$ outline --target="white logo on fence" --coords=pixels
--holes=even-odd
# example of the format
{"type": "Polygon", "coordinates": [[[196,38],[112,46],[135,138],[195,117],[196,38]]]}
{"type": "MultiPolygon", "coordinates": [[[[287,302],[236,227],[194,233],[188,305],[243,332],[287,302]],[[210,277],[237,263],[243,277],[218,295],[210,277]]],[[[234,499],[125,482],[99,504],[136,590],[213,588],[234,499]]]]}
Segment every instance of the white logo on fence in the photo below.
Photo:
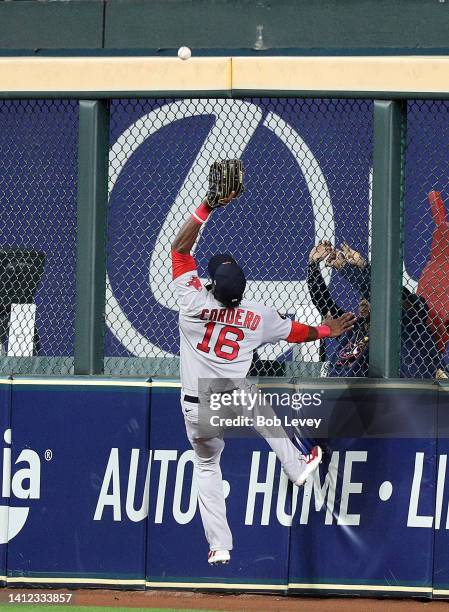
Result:
{"type": "MultiPolygon", "coordinates": [[[[151,258],[149,272],[149,283],[155,299],[166,308],[177,309],[175,300],[166,280],[171,278],[170,246],[174,227],[179,227],[194,204],[193,198],[202,193],[207,182],[210,161],[219,158],[240,158],[257,128],[261,125],[270,130],[291,153],[297,162],[306,182],[312,201],[316,241],[327,239],[333,241],[335,233],[333,211],[326,179],[314,155],[295,129],[277,114],[270,111],[262,122],[262,109],[253,103],[240,100],[217,100],[205,99],[193,101],[187,100],[172,102],[157,109],[140,118],[124,131],[111,148],[109,171],[109,196],[112,191],[124,166],[141,144],[158,131],[176,121],[200,115],[215,116],[215,123],[202,146],[185,179],[159,233],[151,258]]],[[[262,293],[267,306],[284,309],[284,295],[297,295],[296,316],[314,325],[320,317],[312,305],[306,281],[248,281],[245,295],[249,299],[254,299],[262,293]]],[[[138,357],[172,357],[171,353],[164,351],[150,342],[132,325],[113,294],[109,278],[107,276],[106,299],[106,321],[110,330],[130,353],[138,357]]],[[[287,345],[282,342],[277,352],[281,354],[287,345]]],[[[330,272],[324,271],[325,281],[330,282],[330,272]]],[[[269,357],[261,349],[260,358],[269,357]]],[[[268,355],[273,358],[273,347],[268,355]]]]}

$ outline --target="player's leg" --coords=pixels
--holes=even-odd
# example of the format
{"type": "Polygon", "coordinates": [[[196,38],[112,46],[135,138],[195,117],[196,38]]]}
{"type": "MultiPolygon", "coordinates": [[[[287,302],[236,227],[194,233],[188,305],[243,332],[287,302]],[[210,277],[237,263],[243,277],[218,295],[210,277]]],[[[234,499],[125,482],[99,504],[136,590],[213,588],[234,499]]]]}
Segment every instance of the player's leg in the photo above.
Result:
{"type": "Polygon", "coordinates": [[[310,453],[305,455],[300,453],[290,439],[278,437],[272,437],[268,434],[263,436],[280,461],[283,469],[289,479],[295,484],[299,486],[303,485],[308,477],[316,471],[322,459],[322,449],[318,446],[313,447],[310,453]]]}
{"type": "Polygon", "coordinates": [[[226,563],[230,557],[229,552],[232,548],[232,535],[226,517],[226,507],[223,489],[222,475],[220,465],[220,459],[224,446],[224,442],[221,436],[205,438],[198,434],[198,410],[197,405],[187,405],[183,401],[183,407],[187,436],[195,452],[194,461],[195,476],[198,490],[198,503],[205,533],[211,552],[209,558],[209,563],[226,563]]]}
{"type": "Polygon", "coordinates": [[[255,397],[261,398],[256,403],[253,409],[254,413],[254,422],[257,423],[257,417],[262,416],[261,425],[256,425],[255,428],[258,432],[267,442],[281,463],[283,469],[290,481],[299,486],[303,485],[306,479],[315,472],[322,460],[322,449],[318,446],[314,447],[309,454],[301,454],[287,434],[282,425],[266,425],[265,423],[274,422],[275,413],[269,401],[265,398],[257,393],[257,388],[251,387],[255,397]]]}
{"type": "MultiPolygon", "coordinates": [[[[223,489],[222,475],[220,465],[220,457],[224,447],[224,442],[222,438],[198,439],[194,438],[190,440],[195,452],[194,468],[198,490],[198,502],[206,538],[209,544],[210,551],[231,551],[233,546],[232,535],[226,518],[226,507],[223,489]]],[[[223,560],[229,560],[229,556],[223,560]]]]}

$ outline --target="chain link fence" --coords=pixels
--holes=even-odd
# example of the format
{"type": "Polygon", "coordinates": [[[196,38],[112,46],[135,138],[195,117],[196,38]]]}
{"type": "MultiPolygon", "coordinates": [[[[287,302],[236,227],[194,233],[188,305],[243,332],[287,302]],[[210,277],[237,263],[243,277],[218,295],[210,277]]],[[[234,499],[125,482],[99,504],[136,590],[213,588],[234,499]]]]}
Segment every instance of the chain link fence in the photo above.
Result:
{"type": "Polygon", "coordinates": [[[75,282],[76,201],[78,118],[78,105],[76,101],[23,100],[2,100],[0,104],[0,194],[1,201],[0,242],[0,368],[1,374],[22,373],[70,373],[73,367],[75,282]]]}
{"type": "MultiPolygon", "coordinates": [[[[314,325],[327,316],[351,309],[360,315],[354,334],[342,339],[295,346],[284,344],[262,347],[255,356],[251,371],[253,375],[318,376],[367,376],[368,367],[370,281],[370,218],[372,171],[372,101],[274,98],[235,100],[113,100],[111,107],[105,355],[106,374],[179,375],[179,342],[176,301],[171,284],[170,245],[187,215],[205,196],[209,164],[217,158],[238,157],[244,161],[246,192],[236,203],[215,213],[203,231],[195,252],[204,281],[208,258],[218,252],[231,252],[244,268],[248,281],[246,297],[269,305],[286,315],[314,325]]],[[[0,191],[2,211],[0,226],[0,373],[67,374],[73,372],[78,104],[74,101],[0,101],[0,191]]],[[[408,101],[404,199],[404,269],[402,322],[401,377],[430,378],[447,376],[449,231],[445,202],[449,196],[449,101],[408,101]]]]}
{"type": "Polygon", "coordinates": [[[401,376],[411,378],[447,378],[447,351],[449,323],[449,226],[445,203],[449,195],[449,103],[445,101],[410,101],[407,106],[407,128],[405,190],[404,277],[401,364],[401,376]]]}
{"type": "Polygon", "coordinates": [[[243,267],[248,280],[245,298],[261,302],[299,320],[315,326],[330,314],[335,316],[345,309],[362,313],[355,332],[345,339],[293,346],[283,342],[261,348],[253,359],[252,375],[366,376],[368,364],[370,211],[372,150],[372,102],[362,100],[260,99],[238,100],[120,100],[112,101],[110,154],[105,359],[105,371],[110,374],[178,375],[179,340],[176,301],[171,282],[170,245],[187,215],[205,196],[209,166],[216,158],[242,158],[245,168],[245,194],[234,204],[215,213],[203,231],[195,252],[201,278],[206,279],[207,260],[218,252],[230,252],[243,267]],[[328,241],[324,247],[314,248],[323,241],[328,241]]]}

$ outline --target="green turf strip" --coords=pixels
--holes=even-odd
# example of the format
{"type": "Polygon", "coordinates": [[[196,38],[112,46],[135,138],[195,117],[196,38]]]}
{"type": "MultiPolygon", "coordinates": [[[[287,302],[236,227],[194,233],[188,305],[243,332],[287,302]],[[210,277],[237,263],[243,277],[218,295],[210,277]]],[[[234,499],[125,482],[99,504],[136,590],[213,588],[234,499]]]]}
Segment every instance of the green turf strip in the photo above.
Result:
{"type": "MultiPolygon", "coordinates": [[[[111,610],[111,612],[197,612],[199,611],[194,609],[162,608],[137,608],[121,607],[99,606],[78,606],[67,604],[69,605],[41,605],[14,603],[10,604],[0,604],[0,611],[18,609],[34,610],[40,612],[100,612],[103,610],[111,610]]],[[[213,612],[215,611],[201,609],[201,612],[213,612]]]]}

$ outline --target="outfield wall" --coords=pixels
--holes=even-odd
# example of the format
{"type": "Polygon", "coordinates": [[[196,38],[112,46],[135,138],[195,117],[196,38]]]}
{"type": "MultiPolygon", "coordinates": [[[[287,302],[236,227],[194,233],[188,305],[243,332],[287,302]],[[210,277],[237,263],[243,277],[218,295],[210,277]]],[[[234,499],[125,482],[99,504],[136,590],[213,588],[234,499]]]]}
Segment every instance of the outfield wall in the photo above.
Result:
{"type": "Polygon", "coordinates": [[[231,565],[220,568],[209,567],[192,477],[192,452],[186,439],[179,404],[179,382],[163,380],[79,378],[75,379],[1,379],[0,384],[0,417],[3,433],[0,580],[7,586],[105,586],[136,589],[160,587],[327,594],[347,592],[389,596],[449,597],[448,509],[449,489],[445,484],[448,445],[445,415],[449,407],[449,386],[398,381],[340,382],[325,380],[300,384],[303,389],[318,389],[335,427],[350,419],[353,434],[324,441],[326,452],[319,478],[294,494],[263,439],[228,439],[221,463],[228,493],[228,513],[236,544],[231,565]]]}

